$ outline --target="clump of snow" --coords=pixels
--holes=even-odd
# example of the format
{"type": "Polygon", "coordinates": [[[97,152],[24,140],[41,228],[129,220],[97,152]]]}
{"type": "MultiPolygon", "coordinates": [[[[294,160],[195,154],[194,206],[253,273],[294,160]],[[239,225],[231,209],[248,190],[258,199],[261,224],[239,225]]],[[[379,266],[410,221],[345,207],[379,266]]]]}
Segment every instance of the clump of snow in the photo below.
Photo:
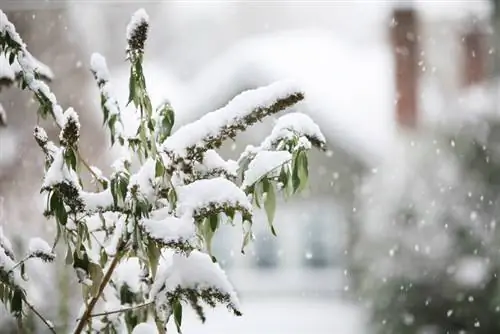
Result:
{"type": "Polygon", "coordinates": [[[106,253],[111,256],[114,256],[116,253],[118,245],[123,235],[125,227],[125,222],[123,218],[124,217],[119,217],[116,221],[115,228],[112,235],[111,239],[108,244],[105,248],[106,253]]]}
{"type": "Polygon", "coordinates": [[[456,271],[454,277],[455,281],[459,284],[463,286],[470,287],[478,287],[486,278],[489,272],[489,266],[487,262],[484,258],[477,257],[473,257],[469,256],[461,259],[459,261],[456,265],[456,271]]]}
{"type": "MultiPolygon", "coordinates": [[[[107,65],[106,60],[101,54],[97,53],[92,53],[90,62],[91,70],[99,86],[100,92],[104,100],[104,107],[109,111],[109,116],[114,115],[120,115],[120,111],[119,104],[114,95],[113,91],[113,87],[110,82],[110,74],[107,65]]],[[[116,135],[121,134],[123,131],[121,121],[114,124],[116,135]]]]}
{"type": "Polygon", "coordinates": [[[108,208],[112,207],[114,203],[113,197],[110,188],[108,188],[103,191],[94,193],[90,192],[80,191],[80,197],[83,202],[85,206],[85,210],[89,212],[94,212],[102,210],[108,208]]]}
{"type": "Polygon", "coordinates": [[[69,169],[64,160],[64,151],[61,147],[54,155],[54,160],[47,171],[45,175],[43,184],[41,189],[46,189],[58,184],[66,182],[69,183],[78,189],[81,188],[78,181],[78,177],[74,171],[69,169]]]}
{"type": "Polygon", "coordinates": [[[115,270],[113,274],[113,280],[117,287],[118,292],[122,286],[126,285],[129,291],[133,293],[137,293],[140,292],[142,286],[141,279],[141,274],[142,270],[138,257],[132,257],[125,260],[121,261],[115,270]]]}
{"type": "Polygon", "coordinates": [[[151,323],[141,323],[134,327],[132,334],[157,334],[158,332],[156,325],[155,325],[151,323]]]}
{"type": "Polygon", "coordinates": [[[216,171],[222,171],[232,176],[237,176],[238,164],[235,160],[230,160],[226,161],[214,150],[208,150],[203,154],[202,164],[195,164],[195,169],[199,172],[207,174],[216,171]]]}
{"type": "Polygon", "coordinates": [[[179,243],[189,242],[195,238],[196,234],[196,228],[192,217],[187,217],[180,218],[169,216],[160,220],[152,219],[144,219],[141,221],[141,225],[149,236],[154,239],[159,241],[164,244],[179,243]]]}
{"type": "Polygon", "coordinates": [[[110,76],[106,60],[101,54],[97,53],[93,53],[91,56],[90,62],[90,66],[91,70],[94,74],[98,82],[99,81],[109,81],[110,77],[110,76]]]}
{"type": "Polygon", "coordinates": [[[128,187],[129,191],[127,196],[131,196],[134,188],[138,190],[140,194],[150,201],[154,199],[155,189],[153,183],[155,179],[155,170],[156,164],[154,159],[148,158],[141,167],[138,172],[132,175],[130,179],[128,187]]]}
{"type": "Polygon", "coordinates": [[[228,126],[240,123],[246,124],[244,119],[253,113],[256,108],[267,108],[279,100],[301,91],[297,85],[288,81],[281,81],[270,85],[244,92],[237,96],[224,107],[212,112],[208,113],[199,119],[178,129],[173,135],[166,139],[163,145],[163,150],[167,152],[172,152],[180,156],[185,156],[188,148],[197,147],[202,147],[205,141],[218,136],[222,130],[228,126]]]}
{"type": "Polygon", "coordinates": [[[131,40],[135,31],[136,31],[139,26],[145,23],[148,24],[149,22],[149,16],[145,10],[146,9],[140,8],[142,9],[137,10],[132,16],[130,21],[126,29],[126,36],[127,40],[131,40]]]}
{"type": "Polygon", "coordinates": [[[0,54],[0,79],[6,79],[4,80],[14,81],[16,77],[16,73],[13,67],[9,62],[5,55],[6,54],[0,54]]]}
{"type": "Polygon", "coordinates": [[[12,245],[9,239],[5,236],[3,232],[3,229],[0,225],[0,248],[2,248],[7,256],[13,260],[14,260],[14,253],[12,249],[12,245]]]}
{"type": "Polygon", "coordinates": [[[51,261],[55,258],[55,254],[53,253],[52,249],[46,241],[38,237],[35,237],[30,239],[28,248],[29,252],[28,256],[40,258],[46,261],[51,261]]]}
{"type": "Polygon", "coordinates": [[[185,214],[196,215],[202,210],[214,206],[219,207],[225,205],[229,205],[232,207],[240,207],[251,212],[252,206],[245,193],[232,182],[222,177],[216,177],[218,178],[198,180],[188,185],[178,187],[176,190],[178,198],[177,216],[182,216],[185,214]]]}
{"type": "Polygon", "coordinates": [[[235,292],[225,273],[221,268],[218,263],[214,263],[209,255],[194,249],[188,256],[177,254],[173,254],[171,258],[171,262],[165,266],[161,272],[159,272],[152,286],[150,294],[150,298],[155,299],[164,289],[166,293],[173,291],[179,287],[185,289],[205,289],[214,288],[225,294],[229,295],[231,304],[235,309],[239,309],[239,301],[235,292]]]}
{"type": "Polygon", "coordinates": [[[263,149],[269,149],[278,142],[284,139],[293,137],[293,135],[303,136],[312,139],[322,145],[326,144],[326,140],[318,125],[308,116],[306,114],[295,112],[280,117],[276,122],[270,136],[265,139],[261,147],[263,149]]]}
{"type": "Polygon", "coordinates": [[[242,189],[251,186],[256,182],[263,178],[267,174],[271,172],[276,171],[287,162],[291,161],[292,155],[287,151],[259,151],[249,164],[247,169],[244,173],[244,177],[242,185],[242,189]]]}

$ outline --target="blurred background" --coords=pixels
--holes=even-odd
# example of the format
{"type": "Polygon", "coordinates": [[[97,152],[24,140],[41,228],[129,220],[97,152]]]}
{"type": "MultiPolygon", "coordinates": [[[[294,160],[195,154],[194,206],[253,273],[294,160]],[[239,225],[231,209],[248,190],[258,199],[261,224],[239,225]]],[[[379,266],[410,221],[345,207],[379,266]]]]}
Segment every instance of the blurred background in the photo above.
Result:
{"type": "MultiPolygon", "coordinates": [[[[82,148],[84,155],[103,171],[114,158],[101,123],[99,95],[88,66],[91,53],[100,52],[107,58],[117,96],[123,105],[127,100],[128,67],[125,61],[125,28],[133,11],[144,6],[151,18],[151,32],[146,49],[145,74],[154,105],[168,97],[176,111],[177,127],[220,107],[242,91],[290,77],[303,85],[308,100],[300,108],[319,124],[328,140],[327,153],[314,152],[310,162],[311,185],[303,197],[281,203],[276,216],[277,238],[272,236],[263,213],[256,220],[256,240],[245,256],[240,254],[241,230],[227,227],[216,236],[215,253],[242,297],[244,317],[236,318],[222,309],[211,311],[204,326],[191,314],[184,315],[184,333],[250,333],[431,334],[500,333],[500,230],[496,228],[500,210],[500,55],[500,2],[495,0],[231,1],[0,0],[0,7],[16,26],[35,57],[51,68],[55,78],[50,84],[63,106],[74,106],[82,120],[82,148]]],[[[7,114],[8,126],[0,127],[0,224],[22,249],[24,239],[42,233],[49,238],[54,235],[54,224],[42,218],[43,201],[39,194],[44,160],[31,137],[36,107],[28,94],[11,88],[0,91],[0,102],[7,114]]],[[[37,271],[33,289],[38,295],[38,300],[61,328],[70,323],[79,298],[68,287],[74,275],[54,266],[53,272],[37,271]]],[[[233,159],[249,144],[259,143],[273,127],[272,118],[221,149],[224,157],[233,159]]],[[[0,79],[8,79],[12,69],[0,59],[0,79]]]]}

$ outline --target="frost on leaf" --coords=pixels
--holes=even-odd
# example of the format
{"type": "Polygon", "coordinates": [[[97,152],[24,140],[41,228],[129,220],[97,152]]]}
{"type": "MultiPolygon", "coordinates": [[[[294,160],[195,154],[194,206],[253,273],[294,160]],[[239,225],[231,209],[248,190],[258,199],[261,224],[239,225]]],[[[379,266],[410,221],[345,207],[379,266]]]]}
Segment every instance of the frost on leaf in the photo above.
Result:
{"type": "Polygon", "coordinates": [[[156,307],[160,308],[164,305],[172,305],[176,302],[187,302],[192,306],[203,322],[205,319],[204,313],[200,302],[204,302],[214,308],[218,302],[224,304],[237,315],[241,315],[239,301],[235,292],[224,271],[220,268],[219,264],[213,262],[209,255],[196,250],[194,250],[187,256],[178,254],[174,254],[168,257],[169,263],[164,262],[160,267],[161,268],[152,286],[150,293],[150,298],[156,302],[156,307]]]}
{"type": "Polygon", "coordinates": [[[182,216],[189,213],[195,217],[204,217],[231,210],[236,210],[242,212],[244,220],[250,220],[252,210],[252,206],[245,193],[232,182],[221,177],[210,179],[198,180],[188,185],[183,186],[176,188],[178,199],[177,215],[182,216]]]}
{"type": "Polygon", "coordinates": [[[47,262],[52,262],[55,258],[56,256],[52,249],[46,241],[40,238],[36,237],[30,239],[28,249],[29,247],[29,252],[28,256],[30,257],[39,258],[44,261],[47,262]]]}

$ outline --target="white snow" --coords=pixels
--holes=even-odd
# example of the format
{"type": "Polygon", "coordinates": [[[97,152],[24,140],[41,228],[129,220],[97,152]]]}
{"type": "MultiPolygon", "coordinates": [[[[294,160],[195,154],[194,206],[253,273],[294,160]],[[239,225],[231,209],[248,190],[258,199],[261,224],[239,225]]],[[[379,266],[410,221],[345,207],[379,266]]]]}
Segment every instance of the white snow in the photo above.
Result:
{"type": "MultiPolygon", "coordinates": [[[[16,57],[12,64],[9,64],[9,61],[5,54],[0,54],[0,78],[6,78],[14,81],[21,71],[21,67],[16,57]]],[[[44,64],[28,53],[27,57],[28,56],[33,67],[33,70],[44,78],[49,79],[53,79],[54,75],[52,71],[48,66],[44,64]]]]}
{"type": "Polygon", "coordinates": [[[196,235],[196,228],[192,217],[187,217],[180,218],[169,216],[160,220],[154,219],[144,219],[141,221],[141,225],[149,236],[154,239],[166,244],[174,242],[188,242],[193,240],[196,235]]]}
{"type": "Polygon", "coordinates": [[[280,117],[276,122],[271,134],[265,139],[261,147],[263,149],[271,149],[273,145],[283,139],[293,137],[293,135],[303,136],[315,139],[325,145],[326,140],[318,125],[307,115],[299,112],[294,113],[290,113],[280,117]]]}
{"type": "Polygon", "coordinates": [[[50,246],[46,241],[38,237],[34,237],[29,240],[29,245],[28,247],[30,256],[31,255],[40,254],[47,254],[51,256],[53,256],[52,248],[50,246]]]}
{"type": "Polygon", "coordinates": [[[69,169],[64,160],[64,150],[60,147],[54,156],[54,160],[45,174],[44,180],[42,188],[49,188],[60,183],[67,182],[71,184],[79,190],[81,189],[78,181],[78,177],[74,171],[69,169]]]}
{"type": "Polygon", "coordinates": [[[251,212],[252,206],[245,193],[232,182],[222,177],[216,177],[218,178],[198,180],[188,185],[178,187],[176,190],[178,198],[177,216],[182,216],[185,214],[197,215],[198,211],[211,205],[219,206],[224,205],[235,206],[239,206],[251,212]]]}
{"type": "Polygon", "coordinates": [[[106,60],[101,54],[97,53],[93,53],[91,56],[90,61],[90,67],[95,76],[98,81],[108,81],[110,80],[110,76],[106,60]]]}
{"type": "Polygon", "coordinates": [[[80,191],[80,197],[85,205],[85,210],[89,212],[95,212],[104,209],[112,207],[114,203],[113,196],[109,187],[103,191],[94,193],[92,192],[80,191]]]}
{"type": "Polygon", "coordinates": [[[138,187],[139,193],[145,197],[146,199],[150,201],[154,199],[155,191],[153,184],[155,177],[155,171],[156,163],[152,158],[148,158],[137,172],[130,177],[128,188],[128,192],[127,197],[131,197],[131,189],[134,187],[138,187]]]}
{"type": "Polygon", "coordinates": [[[5,33],[9,34],[10,38],[14,40],[15,42],[23,47],[25,47],[25,46],[16,30],[14,26],[8,19],[4,12],[0,9],[0,32],[1,34],[5,34],[5,33]]]}
{"type": "Polygon", "coordinates": [[[130,21],[126,29],[126,36],[127,40],[131,39],[135,30],[142,24],[146,23],[147,25],[149,22],[149,17],[145,9],[141,8],[141,9],[137,10],[132,16],[130,21]]]}
{"type": "Polygon", "coordinates": [[[291,160],[292,156],[288,151],[259,151],[249,164],[247,169],[244,173],[244,177],[242,185],[242,188],[246,188],[252,186],[256,182],[260,180],[269,173],[275,171],[279,172],[281,166],[282,166],[291,160]]]}
{"type": "Polygon", "coordinates": [[[246,91],[237,96],[224,107],[212,112],[207,113],[199,119],[180,128],[163,143],[163,150],[167,152],[172,152],[180,156],[186,155],[186,149],[192,147],[203,147],[205,141],[217,136],[223,128],[233,124],[244,123],[243,119],[254,111],[258,107],[266,108],[270,106],[279,99],[285,98],[290,95],[302,91],[297,85],[289,81],[280,81],[268,86],[246,91]]]}
{"type": "Polygon", "coordinates": [[[141,273],[142,271],[140,263],[139,258],[135,257],[130,257],[120,262],[120,263],[117,267],[113,273],[113,280],[116,285],[117,283],[117,290],[120,291],[121,286],[126,285],[129,291],[133,293],[137,293],[141,290],[142,286],[141,279],[141,273]]]}
{"type": "Polygon", "coordinates": [[[4,54],[0,54],[0,79],[6,79],[12,81],[14,81],[16,77],[16,72],[13,67],[9,62],[5,55],[4,54]]]}
{"type": "Polygon", "coordinates": [[[214,150],[207,150],[203,156],[202,162],[200,165],[199,163],[194,166],[196,170],[202,173],[210,173],[211,171],[215,171],[220,170],[225,171],[228,175],[235,176],[237,175],[238,165],[237,161],[231,160],[226,161],[214,150]]]}
{"type": "Polygon", "coordinates": [[[5,252],[7,256],[9,256],[12,260],[14,257],[14,253],[12,249],[12,245],[10,241],[5,235],[3,231],[3,227],[0,226],[0,248],[4,249],[5,252]]]}
{"type": "MultiPolygon", "coordinates": [[[[104,106],[109,112],[109,116],[114,115],[120,115],[120,111],[119,104],[115,97],[112,84],[110,82],[110,74],[107,65],[106,60],[101,54],[97,53],[93,53],[91,56],[91,69],[99,85],[99,89],[101,94],[104,99],[104,106]]],[[[117,135],[122,133],[121,123],[117,122],[115,125],[115,130],[117,135]]]]}
{"type": "Polygon", "coordinates": [[[115,255],[117,250],[118,244],[122,238],[125,227],[125,223],[124,218],[120,216],[116,221],[115,228],[114,230],[111,238],[108,245],[105,248],[107,254],[111,256],[115,255]]]}
{"type": "Polygon", "coordinates": [[[141,323],[134,327],[132,334],[157,334],[158,332],[156,325],[155,325],[151,323],[141,323]]]}
{"type": "Polygon", "coordinates": [[[164,285],[166,292],[175,290],[178,287],[199,289],[214,288],[230,296],[232,306],[239,310],[240,308],[239,301],[234,290],[225,273],[220,267],[218,263],[214,263],[209,255],[194,249],[187,257],[181,254],[173,254],[171,258],[171,262],[164,267],[159,272],[151,289],[150,298],[157,298],[157,296],[162,290],[164,285]]]}

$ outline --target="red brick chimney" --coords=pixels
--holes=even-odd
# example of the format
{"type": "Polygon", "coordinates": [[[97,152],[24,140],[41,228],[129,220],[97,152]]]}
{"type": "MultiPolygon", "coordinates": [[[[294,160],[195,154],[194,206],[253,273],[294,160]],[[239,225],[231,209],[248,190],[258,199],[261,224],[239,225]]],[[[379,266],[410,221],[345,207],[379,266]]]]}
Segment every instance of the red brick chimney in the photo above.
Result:
{"type": "Polygon", "coordinates": [[[409,5],[394,8],[393,17],[393,23],[390,27],[391,39],[394,54],[395,68],[396,108],[396,115],[398,123],[402,126],[412,128],[416,126],[418,119],[418,104],[417,100],[418,88],[418,54],[419,50],[418,39],[418,20],[416,11],[409,5]]]}
{"type": "Polygon", "coordinates": [[[466,28],[465,32],[462,36],[461,42],[463,43],[464,57],[463,70],[464,68],[463,83],[465,87],[471,86],[480,83],[486,79],[487,67],[487,41],[485,32],[480,22],[473,18],[466,28]]]}

